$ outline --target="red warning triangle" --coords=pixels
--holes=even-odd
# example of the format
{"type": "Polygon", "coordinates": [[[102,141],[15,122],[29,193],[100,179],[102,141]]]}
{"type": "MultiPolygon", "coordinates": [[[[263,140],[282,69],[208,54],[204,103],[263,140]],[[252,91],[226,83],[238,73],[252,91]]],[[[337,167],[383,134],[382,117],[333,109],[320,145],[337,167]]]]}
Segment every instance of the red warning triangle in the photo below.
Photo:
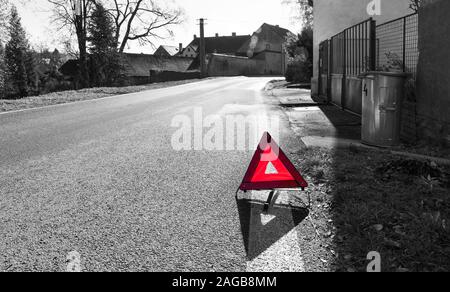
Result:
{"type": "Polygon", "coordinates": [[[244,191],[257,190],[265,190],[289,188],[306,188],[308,184],[287,157],[267,131],[263,136],[263,137],[251,162],[248,170],[240,187],[240,190],[244,191]]]}

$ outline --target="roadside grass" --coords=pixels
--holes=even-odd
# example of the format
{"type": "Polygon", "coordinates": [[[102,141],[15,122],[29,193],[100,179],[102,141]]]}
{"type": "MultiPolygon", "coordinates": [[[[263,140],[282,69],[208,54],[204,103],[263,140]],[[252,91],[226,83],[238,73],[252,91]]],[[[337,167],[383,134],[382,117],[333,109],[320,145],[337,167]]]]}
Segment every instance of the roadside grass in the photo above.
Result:
{"type": "Polygon", "coordinates": [[[97,99],[116,95],[120,95],[144,91],[147,90],[157,89],[175,86],[199,81],[197,78],[192,80],[174,81],[150,84],[148,85],[121,87],[112,87],[90,88],[79,90],[73,90],[58,92],[37,96],[33,96],[21,99],[10,100],[0,99],[0,112],[37,108],[52,105],[63,104],[72,102],[97,99]]]}
{"type": "Polygon", "coordinates": [[[297,159],[296,164],[310,182],[309,190],[312,200],[311,218],[323,243],[323,247],[329,251],[329,268],[335,271],[365,271],[368,263],[367,254],[372,251],[380,252],[382,259],[382,271],[406,272],[425,271],[450,271],[450,169],[431,163],[410,160],[396,156],[365,149],[333,150],[315,148],[303,150],[296,154],[297,159]]]}

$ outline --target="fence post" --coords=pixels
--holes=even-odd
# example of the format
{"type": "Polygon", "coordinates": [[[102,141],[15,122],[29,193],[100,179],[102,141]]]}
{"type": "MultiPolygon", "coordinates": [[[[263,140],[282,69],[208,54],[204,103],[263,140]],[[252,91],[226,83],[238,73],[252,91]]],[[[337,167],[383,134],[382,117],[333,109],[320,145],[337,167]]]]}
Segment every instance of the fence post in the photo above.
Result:
{"type": "Polygon", "coordinates": [[[347,77],[347,30],[344,30],[343,35],[343,74],[342,81],[341,100],[341,105],[342,109],[345,109],[345,102],[347,77]]]}
{"type": "Polygon", "coordinates": [[[403,18],[403,60],[402,58],[403,64],[403,72],[406,72],[406,29],[407,17],[403,18]]]}
{"type": "Polygon", "coordinates": [[[375,71],[376,69],[376,45],[377,41],[376,30],[376,21],[371,18],[370,21],[370,69],[371,71],[375,71]]]}
{"type": "Polygon", "coordinates": [[[322,89],[322,81],[323,63],[323,42],[319,44],[319,64],[318,81],[318,95],[319,99],[321,97],[322,89]]]}
{"type": "Polygon", "coordinates": [[[332,75],[333,59],[333,43],[331,38],[329,41],[328,39],[328,59],[327,86],[327,102],[331,102],[331,79],[332,75]]]}

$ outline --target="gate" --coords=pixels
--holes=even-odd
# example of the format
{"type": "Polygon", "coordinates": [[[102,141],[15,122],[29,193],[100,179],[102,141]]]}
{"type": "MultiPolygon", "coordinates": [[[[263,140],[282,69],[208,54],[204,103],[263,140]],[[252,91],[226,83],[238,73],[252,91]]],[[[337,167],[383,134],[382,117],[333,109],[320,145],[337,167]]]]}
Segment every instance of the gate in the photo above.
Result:
{"type": "Polygon", "coordinates": [[[419,52],[418,47],[418,14],[415,13],[377,26],[375,21],[371,18],[346,29],[320,44],[319,49],[319,71],[318,82],[319,96],[327,96],[328,101],[357,114],[362,114],[362,83],[358,76],[365,72],[394,66],[399,67],[404,72],[411,73],[413,80],[416,76],[419,52]]]}
{"type": "Polygon", "coordinates": [[[365,72],[375,70],[376,64],[376,22],[371,18],[353,26],[336,35],[331,38],[332,53],[331,86],[331,101],[343,108],[358,114],[362,114],[362,81],[358,76],[365,72]]]}

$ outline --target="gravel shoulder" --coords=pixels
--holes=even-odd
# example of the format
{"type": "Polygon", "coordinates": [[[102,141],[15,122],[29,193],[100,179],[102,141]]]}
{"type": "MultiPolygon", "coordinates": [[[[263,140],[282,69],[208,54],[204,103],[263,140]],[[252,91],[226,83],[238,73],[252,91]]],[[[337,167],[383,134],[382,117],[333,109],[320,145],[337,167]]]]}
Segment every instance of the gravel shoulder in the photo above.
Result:
{"type": "Polygon", "coordinates": [[[75,90],[56,92],[38,96],[34,96],[21,99],[13,100],[0,99],[0,113],[5,112],[28,109],[37,108],[54,105],[102,98],[110,96],[120,95],[144,91],[148,90],[165,88],[196,82],[200,79],[193,79],[191,80],[175,81],[165,82],[139,86],[117,87],[107,87],[91,88],[79,90],[75,90]]]}

